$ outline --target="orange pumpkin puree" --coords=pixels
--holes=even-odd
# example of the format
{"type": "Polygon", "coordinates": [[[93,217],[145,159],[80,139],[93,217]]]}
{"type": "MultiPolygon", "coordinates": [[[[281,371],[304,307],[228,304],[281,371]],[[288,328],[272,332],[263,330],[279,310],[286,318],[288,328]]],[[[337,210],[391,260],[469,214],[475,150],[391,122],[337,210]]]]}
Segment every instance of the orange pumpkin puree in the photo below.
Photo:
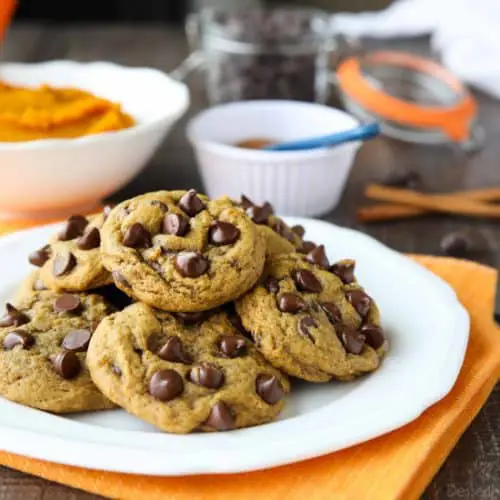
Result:
{"type": "Polygon", "coordinates": [[[17,142],[51,138],[72,138],[129,128],[135,124],[134,119],[122,111],[120,105],[82,90],[71,88],[55,88],[45,85],[38,88],[31,88],[19,87],[0,82],[0,142],[17,142]]]}

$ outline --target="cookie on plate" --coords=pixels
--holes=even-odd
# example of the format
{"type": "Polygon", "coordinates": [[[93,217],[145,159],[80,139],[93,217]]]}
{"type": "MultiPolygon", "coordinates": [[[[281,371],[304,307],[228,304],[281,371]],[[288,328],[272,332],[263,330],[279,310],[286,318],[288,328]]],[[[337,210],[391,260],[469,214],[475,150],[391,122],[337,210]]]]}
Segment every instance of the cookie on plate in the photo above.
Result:
{"type": "Polygon", "coordinates": [[[220,431],[260,424],[273,420],[283,407],[285,394],[289,392],[289,384],[285,376],[266,362],[251,342],[236,331],[224,312],[173,314],[153,309],[145,304],[137,303],[103,320],[92,337],[88,353],[88,364],[93,380],[103,393],[118,405],[140,418],[166,431],[174,433],[187,433],[193,431],[220,431]]]}
{"type": "Polygon", "coordinates": [[[15,402],[32,407],[56,413],[64,413],[106,409],[114,406],[97,388],[92,381],[86,365],[86,352],[92,333],[101,320],[112,311],[104,300],[96,295],[43,292],[39,294],[35,293],[16,306],[7,303],[5,315],[0,318],[0,396],[15,402]]]}
{"type": "MultiPolygon", "coordinates": [[[[24,279],[11,302],[15,305],[31,300],[34,294],[39,297],[50,296],[54,293],[46,287],[40,277],[40,270],[37,269],[32,272],[24,279]]],[[[109,284],[98,288],[92,289],[92,293],[101,296],[107,303],[111,305],[114,310],[122,310],[134,301],[113,284],[109,284]]]]}
{"type": "Polygon", "coordinates": [[[40,278],[48,289],[58,291],[70,291],[75,292],[84,291],[112,283],[111,276],[102,264],[100,250],[100,231],[105,219],[105,213],[88,218],[78,215],[71,216],[65,222],[63,227],[50,241],[47,245],[32,252],[29,257],[30,263],[40,268],[40,278]]]}
{"type": "Polygon", "coordinates": [[[46,295],[50,295],[54,293],[48,289],[40,277],[40,270],[35,268],[21,283],[12,301],[14,305],[22,304],[33,299],[33,295],[37,295],[41,296],[46,295]]]}
{"type": "Polygon", "coordinates": [[[243,325],[252,335],[259,350],[272,365],[291,375],[313,382],[324,382],[333,378],[347,380],[363,373],[377,369],[387,348],[387,343],[380,324],[379,312],[375,303],[358,284],[354,276],[354,262],[349,260],[342,261],[330,266],[322,245],[306,255],[294,253],[269,257],[261,283],[235,303],[243,325]]]}
{"type": "Polygon", "coordinates": [[[249,218],[228,199],[224,198],[211,201],[192,190],[188,191],[161,191],[142,195],[124,202],[113,209],[102,229],[102,256],[104,264],[112,273],[116,285],[130,296],[157,308],[169,311],[193,311],[208,310],[238,297],[254,285],[262,272],[265,256],[265,241],[249,218]]]}
{"type": "Polygon", "coordinates": [[[266,255],[270,255],[294,252],[302,248],[302,239],[304,235],[304,229],[300,226],[291,228],[280,218],[274,214],[274,210],[271,204],[267,202],[262,205],[257,205],[245,196],[242,196],[240,201],[236,203],[252,220],[256,224],[258,229],[264,236],[266,240],[266,255]]]}

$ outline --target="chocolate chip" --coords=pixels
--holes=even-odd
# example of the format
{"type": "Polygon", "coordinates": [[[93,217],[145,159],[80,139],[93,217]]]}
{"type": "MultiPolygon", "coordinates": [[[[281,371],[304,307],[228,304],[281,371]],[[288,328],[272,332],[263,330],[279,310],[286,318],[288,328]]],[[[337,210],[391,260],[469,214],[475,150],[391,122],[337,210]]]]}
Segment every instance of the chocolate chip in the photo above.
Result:
{"type": "Polygon", "coordinates": [[[45,245],[45,246],[33,252],[29,256],[29,262],[33,265],[37,267],[41,267],[48,261],[50,257],[51,249],[50,245],[45,245]]]}
{"type": "Polygon", "coordinates": [[[114,364],[110,366],[113,373],[119,377],[121,377],[122,373],[121,369],[118,366],[114,364]]]}
{"type": "Polygon", "coordinates": [[[227,404],[222,401],[218,401],[212,408],[208,417],[204,423],[207,426],[216,430],[222,431],[234,429],[235,425],[235,419],[233,415],[231,410],[227,404]]]}
{"type": "Polygon", "coordinates": [[[281,295],[278,300],[278,307],[280,311],[288,313],[295,314],[302,311],[307,311],[308,307],[307,303],[297,294],[287,292],[281,295]]]}
{"type": "Polygon", "coordinates": [[[82,235],[89,222],[86,218],[80,215],[73,215],[67,219],[63,228],[59,233],[58,238],[61,241],[68,241],[76,238],[82,235]]]}
{"type": "Polygon", "coordinates": [[[338,308],[334,303],[330,302],[324,302],[319,304],[322,310],[324,311],[328,318],[331,323],[334,324],[340,323],[342,319],[341,314],[338,308]]]}
{"type": "Polygon", "coordinates": [[[79,352],[83,352],[87,350],[91,337],[91,331],[83,329],[77,329],[69,332],[64,338],[62,344],[63,348],[69,351],[79,352]]]}
{"type": "Polygon", "coordinates": [[[53,272],[54,276],[59,277],[69,273],[73,270],[77,263],[75,256],[70,252],[63,254],[57,254],[53,262],[53,272]]]}
{"type": "Polygon", "coordinates": [[[197,324],[203,321],[207,318],[208,314],[205,310],[201,312],[179,312],[174,315],[185,325],[192,325],[197,324]]]}
{"type": "Polygon", "coordinates": [[[344,284],[349,284],[355,281],[354,271],[355,269],[355,261],[344,261],[346,262],[341,262],[333,264],[329,269],[332,273],[336,275],[344,284]]]}
{"type": "Polygon", "coordinates": [[[371,306],[372,300],[367,294],[360,290],[352,290],[346,292],[346,297],[348,301],[356,310],[361,317],[365,317],[369,312],[371,306]]]}
{"type": "Polygon", "coordinates": [[[365,336],[358,332],[351,330],[347,329],[341,332],[341,337],[342,343],[347,352],[353,354],[359,354],[363,351],[365,340],[365,336]]]}
{"type": "Polygon", "coordinates": [[[155,206],[159,208],[164,212],[167,212],[168,210],[168,206],[164,203],[158,200],[152,200],[151,203],[152,206],[155,206]]]}
{"type": "Polygon", "coordinates": [[[324,245],[319,245],[308,253],[306,257],[306,260],[313,264],[323,268],[328,269],[329,265],[330,265],[327,257],[325,251],[324,245]]]}
{"type": "Polygon", "coordinates": [[[30,318],[24,314],[11,304],[7,302],[6,307],[6,312],[0,319],[0,327],[20,326],[29,322],[30,322],[30,318]]]}
{"type": "Polygon", "coordinates": [[[230,223],[226,222],[219,221],[212,224],[209,233],[209,241],[214,245],[218,246],[231,244],[237,241],[240,236],[240,230],[234,225],[230,223]]]}
{"type": "Polygon", "coordinates": [[[59,313],[70,312],[75,312],[81,307],[81,303],[80,299],[77,295],[71,294],[63,294],[56,299],[53,304],[53,308],[55,312],[59,313]]]}
{"type": "Polygon", "coordinates": [[[224,356],[228,358],[234,358],[242,356],[247,353],[247,344],[245,339],[239,336],[235,335],[225,335],[220,338],[218,343],[219,349],[224,356]]]}
{"type": "Polygon", "coordinates": [[[115,283],[120,286],[126,288],[131,288],[129,283],[122,274],[118,271],[113,271],[112,273],[112,277],[115,283]]]}
{"type": "Polygon", "coordinates": [[[268,276],[264,281],[263,286],[271,293],[276,294],[280,291],[279,281],[278,279],[272,276],[268,276]]]}
{"type": "Polygon", "coordinates": [[[418,188],[421,184],[422,180],[420,174],[414,171],[410,171],[402,173],[398,172],[392,175],[386,179],[383,183],[388,186],[406,188],[410,189],[414,189],[418,188]]]}
{"type": "Polygon", "coordinates": [[[256,392],[268,405],[273,405],[279,402],[284,396],[284,391],[278,379],[274,375],[264,374],[259,374],[256,379],[256,392]]]}
{"type": "Polygon", "coordinates": [[[79,360],[77,356],[74,352],[68,351],[63,351],[49,357],[56,371],[62,378],[67,379],[71,379],[76,377],[80,373],[81,369],[81,365],[79,360]]]}
{"type": "Polygon", "coordinates": [[[105,221],[109,216],[110,214],[113,209],[113,206],[109,205],[105,205],[103,209],[103,213],[104,219],[105,221]]]}
{"type": "Polygon", "coordinates": [[[83,251],[94,249],[99,247],[101,241],[99,229],[95,227],[92,227],[81,236],[77,241],[77,247],[83,251]]]}
{"type": "Polygon", "coordinates": [[[252,201],[247,197],[245,195],[241,195],[241,198],[239,204],[242,208],[246,210],[246,209],[255,205],[253,201],[252,201]]]}
{"type": "Polygon", "coordinates": [[[383,345],[385,341],[384,334],[382,328],[376,325],[370,323],[366,323],[361,327],[360,332],[362,334],[366,337],[366,343],[373,348],[377,349],[383,345]]]}
{"type": "Polygon", "coordinates": [[[45,285],[41,279],[36,279],[34,283],[33,284],[33,290],[36,291],[43,291],[48,289],[45,285]]]}
{"type": "Polygon", "coordinates": [[[299,225],[295,225],[291,228],[293,232],[301,238],[303,238],[305,234],[305,229],[303,226],[299,225]]]}
{"type": "Polygon", "coordinates": [[[198,252],[185,251],[178,254],[175,260],[175,266],[178,272],[184,277],[195,278],[200,276],[207,272],[209,267],[209,261],[201,254],[198,252]]]}
{"type": "Polygon", "coordinates": [[[3,342],[3,346],[5,350],[12,350],[14,347],[19,346],[23,349],[28,349],[35,343],[35,338],[31,334],[24,330],[16,330],[8,333],[4,338],[3,342]]]}
{"type": "Polygon", "coordinates": [[[273,214],[273,210],[270,204],[267,203],[262,206],[253,205],[249,207],[245,210],[247,214],[252,220],[255,224],[266,224],[269,217],[273,214]]]}
{"type": "Polygon", "coordinates": [[[153,374],[149,382],[149,392],[152,396],[161,401],[169,401],[174,399],[182,393],[184,389],[184,384],[181,376],[175,370],[159,370],[153,374]]]}
{"type": "Polygon", "coordinates": [[[140,223],[135,223],[128,228],[123,237],[123,244],[128,247],[135,248],[147,248],[151,246],[151,236],[147,229],[140,223]]]}
{"type": "Polygon", "coordinates": [[[308,254],[315,249],[317,245],[314,242],[310,241],[303,241],[298,249],[298,252],[305,254],[308,254]]]}
{"type": "Polygon", "coordinates": [[[163,232],[167,234],[179,236],[183,236],[187,234],[190,228],[189,222],[187,218],[179,214],[172,213],[165,216],[163,222],[163,232]]]}
{"type": "Polygon", "coordinates": [[[224,382],[224,376],[223,372],[214,366],[208,363],[203,363],[198,366],[192,368],[189,373],[189,380],[194,383],[201,386],[212,389],[217,389],[221,387],[224,382]]]}
{"type": "Polygon", "coordinates": [[[445,235],[441,240],[440,244],[443,254],[454,257],[462,258],[468,256],[471,252],[473,250],[474,244],[470,236],[466,234],[462,231],[457,231],[445,235]]]}
{"type": "Polygon", "coordinates": [[[204,202],[197,196],[197,193],[193,188],[186,193],[182,196],[178,204],[181,209],[187,214],[192,217],[202,211],[206,206],[204,202]]]}
{"type": "Polygon", "coordinates": [[[300,319],[297,326],[297,329],[300,334],[306,337],[313,343],[315,343],[315,339],[310,332],[310,328],[317,328],[317,323],[311,316],[307,316],[300,319]]]}
{"type": "Polygon", "coordinates": [[[185,350],[181,340],[176,336],[168,337],[164,344],[157,350],[156,354],[161,358],[167,361],[178,363],[188,364],[192,363],[192,359],[189,355],[185,350]]]}
{"type": "Polygon", "coordinates": [[[291,274],[294,281],[299,291],[302,291],[314,293],[319,293],[324,289],[321,283],[311,271],[303,269],[298,270],[293,270],[291,274]]]}
{"type": "Polygon", "coordinates": [[[294,243],[296,237],[295,233],[281,220],[279,219],[272,224],[272,229],[278,234],[292,243],[294,243]]]}

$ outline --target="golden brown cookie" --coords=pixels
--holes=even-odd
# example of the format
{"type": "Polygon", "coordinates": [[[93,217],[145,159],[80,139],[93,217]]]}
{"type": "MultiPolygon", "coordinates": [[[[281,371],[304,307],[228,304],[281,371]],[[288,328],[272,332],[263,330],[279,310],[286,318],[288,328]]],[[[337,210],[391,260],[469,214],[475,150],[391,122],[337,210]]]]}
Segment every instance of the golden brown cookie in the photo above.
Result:
{"type": "Polygon", "coordinates": [[[63,227],[50,241],[46,246],[32,252],[29,257],[30,263],[40,268],[40,279],[49,289],[57,291],[69,291],[76,292],[88,290],[112,283],[111,277],[108,271],[103,267],[100,252],[100,231],[105,218],[104,213],[88,218],[78,215],[71,216],[65,222],[63,227]]]}
{"type": "Polygon", "coordinates": [[[8,303],[5,315],[0,320],[0,395],[12,401],[36,408],[56,413],[64,413],[105,409],[115,406],[93,385],[86,365],[86,350],[94,329],[104,317],[112,312],[106,302],[99,296],[95,295],[43,292],[33,294],[15,307],[8,303]]]}
{"type": "MultiPolygon", "coordinates": [[[[11,302],[15,305],[31,300],[33,295],[36,295],[40,298],[54,293],[46,287],[40,277],[40,269],[33,270],[23,281],[11,302]]],[[[110,284],[98,288],[92,289],[92,293],[100,296],[116,310],[122,310],[134,301],[114,285],[110,284]]]]}
{"type": "Polygon", "coordinates": [[[266,264],[262,282],[236,302],[236,309],[244,326],[252,335],[259,350],[271,364],[291,375],[313,382],[324,382],[333,378],[345,380],[377,369],[387,348],[387,343],[380,324],[379,312],[375,303],[364,291],[354,278],[354,262],[349,260],[342,261],[330,266],[322,245],[306,255],[298,253],[271,256],[266,264]]]}
{"type": "Polygon", "coordinates": [[[234,203],[239,207],[248,215],[257,226],[258,230],[263,234],[266,240],[266,255],[270,255],[294,252],[299,251],[302,247],[302,239],[304,235],[304,229],[300,226],[291,228],[279,217],[274,214],[274,209],[271,204],[267,202],[260,206],[251,201],[248,197],[242,196],[240,201],[234,203]]]}
{"type": "Polygon", "coordinates": [[[43,282],[40,277],[40,270],[35,268],[22,282],[12,300],[13,305],[17,305],[23,303],[32,299],[34,294],[43,295],[50,295],[54,293],[47,288],[43,282]]]}
{"type": "Polygon", "coordinates": [[[228,199],[224,198],[212,201],[192,191],[162,191],[145,194],[124,202],[113,209],[102,229],[102,256],[104,264],[111,272],[117,286],[130,296],[157,308],[170,311],[197,311],[210,309],[237,298],[254,285],[263,270],[265,254],[265,241],[249,218],[228,199]]]}
{"type": "Polygon", "coordinates": [[[176,315],[156,310],[142,303],[137,303],[105,319],[94,333],[88,352],[88,363],[93,380],[105,395],[129,412],[168,432],[183,433],[199,430],[204,431],[225,430],[256,425],[273,420],[283,407],[285,394],[289,392],[289,384],[285,376],[268,364],[256,350],[252,343],[236,331],[224,312],[202,313],[180,313],[176,315]]]}

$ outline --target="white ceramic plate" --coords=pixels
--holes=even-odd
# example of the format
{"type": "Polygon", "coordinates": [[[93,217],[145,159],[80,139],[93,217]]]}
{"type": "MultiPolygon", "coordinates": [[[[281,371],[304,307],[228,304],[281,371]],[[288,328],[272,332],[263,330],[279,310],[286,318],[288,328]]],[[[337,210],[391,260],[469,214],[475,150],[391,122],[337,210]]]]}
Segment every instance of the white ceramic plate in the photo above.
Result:
{"type": "MultiPolygon", "coordinates": [[[[324,242],[332,261],[347,256],[357,259],[357,277],[379,304],[391,344],[390,351],[379,371],[353,383],[297,384],[280,419],[267,425],[224,433],[173,435],[163,433],[120,410],[60,417],[14,404],[0,398],[0,448],[6,451],[55,462],[95,469],[157,475],[186,475],[208,473],[230,473],[267,468],[318,456],[357,444],[393,430],[413,420],[450,391],[461,367],[468,340],[470,318],[450,287],[428,271],[363,234],[315,220],[289,218],[289,223],[300,223],[306,228],[308,239],[324,242]]],[[[0,299],[6,301],[28,271],[27,254],[45,243],[54,230],[53,225],[11,235],[0,240],[0,260],[2,267],[0,299]]]]}

